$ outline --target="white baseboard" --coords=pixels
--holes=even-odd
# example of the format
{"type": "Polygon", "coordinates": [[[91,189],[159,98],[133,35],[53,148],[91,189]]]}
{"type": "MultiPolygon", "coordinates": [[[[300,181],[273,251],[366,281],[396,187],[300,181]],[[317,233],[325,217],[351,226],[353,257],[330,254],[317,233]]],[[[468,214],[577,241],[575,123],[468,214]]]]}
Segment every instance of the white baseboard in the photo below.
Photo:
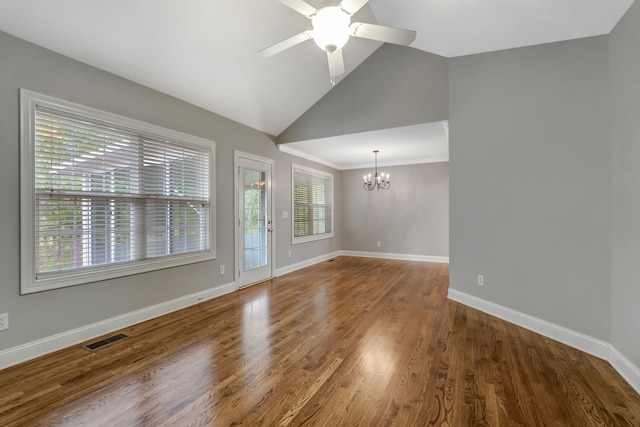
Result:
{"type": "Polygon", "coordinates": [[[301,269],[330,259],[335,258],[341,255],[340,250],[335,252],[326,254],[290,265],[276,269],[275,273],[276,277],[282,276],[282,275],[296,271],[301,269]]]}
{"type": "Polygon", "coordinates": [[[449,263],[449,257],[416,255],[406,254],[383,253],[379,252],[370,252],[358,251],[342,250],[339,255],[347,256],[375,258],[386,259],[401,260],[416,261],[440,263],[449,263]]]}
{"type": "Polygon", "coordinates": [[[488,301],[453,289],[449,289],[448,298],[507,321],[527,329],[558,341],[600,358],[608,360],[609,348],[609,344],[605,342],[540,319],[534,317],[488,301]]]}
{"type": "Polygon", "coordinates": [[[449,258],[447,257],[414,255],[371,252],[340,250],[332,253],[327,254],[300,262],[291,265],[276,269],[276,277],[328,260],[340,256],[366,257],[371,258],[419,261],[441,263],[449,263],[449,258]]]}
{"type": "Polygon", "coordinates": [[[494,303],[453,289],[449,289],[448,298],[501,319],[560,342],[609,362],[618,372],[636,391],[640,394],[640,370],[622,355],[614,346],[609,343],[540,319],[494,303]]]}
{"type": "Polygon", "coordinates": [[[610,347],[609,362],[620,375],[640,394],[640,369],[627,359],[612,345],[610,347]]]}
{"type": "Polygon", "coordinates": [[[158,317],[237,290],[237,285],[233,282],[227,284],[148,307],[108,319],[58,334],[15,347],[0,351],[0,370],[26,361],[91,339],[126,327],[158,317]]]}

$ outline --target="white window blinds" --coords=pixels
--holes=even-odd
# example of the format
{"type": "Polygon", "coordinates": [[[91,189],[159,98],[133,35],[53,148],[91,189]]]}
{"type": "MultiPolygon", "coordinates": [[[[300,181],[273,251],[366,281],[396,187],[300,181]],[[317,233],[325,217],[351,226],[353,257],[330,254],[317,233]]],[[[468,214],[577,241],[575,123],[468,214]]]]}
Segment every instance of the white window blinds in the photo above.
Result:
{"type": "MultiPolygon", "coordinates": [[[[211,147],[163,137],[132,127],[48,105],[42,105],[34,102],[31,110],[33,163],[33,228],[32,232],[33,262],[32,283],[65,275],[65,281],[75,273],[127,267],[132,264],[193,254],[211,253],[211,147]]],[[[103,279],[100,274],[94,280],[103,279]]]]}
{"type": "Polygon", "coordinates": [[[330,174],[294,164],[293,169],[293,238],[295,243],[323,238],[333,237],[333,176],[330,174]]]}

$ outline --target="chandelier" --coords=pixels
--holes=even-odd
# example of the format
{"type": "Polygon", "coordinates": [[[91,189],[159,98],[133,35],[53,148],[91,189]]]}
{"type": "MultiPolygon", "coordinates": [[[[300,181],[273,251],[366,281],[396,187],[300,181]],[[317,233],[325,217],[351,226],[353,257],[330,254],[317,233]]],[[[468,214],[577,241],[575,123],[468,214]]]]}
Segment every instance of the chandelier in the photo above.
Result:
{"type": "Polygon", "coordinates": [[[373,177],[369,174],[364,176],[364,182],[363,186],[364,190],[370,191],[377,190],[386,190],[391,187],[390,180],[390,175],[382,173],[378,174],[377,165],[377,155],[380,150],[374,150],[375,160],[375,168],[373,177]]]}

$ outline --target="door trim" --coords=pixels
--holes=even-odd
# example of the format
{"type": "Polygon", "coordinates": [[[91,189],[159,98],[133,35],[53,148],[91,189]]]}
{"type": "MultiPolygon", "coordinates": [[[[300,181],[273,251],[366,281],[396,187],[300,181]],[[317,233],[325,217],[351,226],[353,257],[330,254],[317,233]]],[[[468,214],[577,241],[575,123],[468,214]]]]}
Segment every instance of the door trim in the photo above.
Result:
{"type": "Polygon", "coordinates": [[[271,243],[268,249],[271,253],[271,264],[270,279],[275,278],[276,254],[276,235],[277,231],[274,202],[275,180],[275,160],[244,152],[238,150],[234,150],[234,167],[233,171],[234,177],[234,274],[234,281],[237,289],[240,289],[240,258],[242,255],[240,252],[241,247],[240,242],[241,237],[239,231],[240,212],[239,207],[239,184],[240,184],[238,171],[240,166],[240,158],[266,163],[270,165],[271,169],[271,173],[270,188],[268,192],[270,197],[269,204],[269,213],[272,219],[272,230],[271,243]]]}

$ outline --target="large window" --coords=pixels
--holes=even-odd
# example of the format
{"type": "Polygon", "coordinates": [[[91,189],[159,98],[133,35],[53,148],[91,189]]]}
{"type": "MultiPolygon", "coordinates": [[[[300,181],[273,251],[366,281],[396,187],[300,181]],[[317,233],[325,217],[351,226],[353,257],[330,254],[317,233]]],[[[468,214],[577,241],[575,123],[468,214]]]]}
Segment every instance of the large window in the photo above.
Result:
{"type": "Polygon", "coordinates": [[[215,147],[213,142],[22,90],[21,95],[22,132],[21,152],[21,292],[27,293],[90,282],[215,258],[213,204],[213,172],[215,147]]]}
{"type": "Polygon", "coordinates": [[[333,237],[333,175],[325,172],[293,164],[292,171],[293,216],[292,220],[293,244],[333,237]]]}

